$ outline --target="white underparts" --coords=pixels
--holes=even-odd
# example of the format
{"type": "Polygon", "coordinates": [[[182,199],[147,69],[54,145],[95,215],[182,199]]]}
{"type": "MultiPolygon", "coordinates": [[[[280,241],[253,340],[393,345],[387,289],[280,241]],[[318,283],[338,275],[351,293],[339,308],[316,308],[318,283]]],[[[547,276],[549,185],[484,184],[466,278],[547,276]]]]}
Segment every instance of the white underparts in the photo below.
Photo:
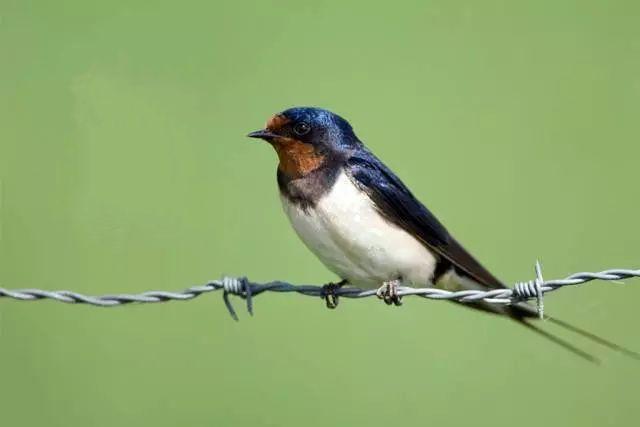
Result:
{"type": "Polygon", "coordinates": [[[377,288],[387,281],[401,279],[404,285],[429,286],[437,260],[423,244],[407,232],[383,218],[378,212],[370,198],[356,186],[344,172],[341,172],[331,190],[324,195],[313,207],[308,207],[306,211],[282,196],[283,207],[293,227],[306,246],[332,271],[340,277],[349,281],[352,285],[370,288],[377,288]]]}

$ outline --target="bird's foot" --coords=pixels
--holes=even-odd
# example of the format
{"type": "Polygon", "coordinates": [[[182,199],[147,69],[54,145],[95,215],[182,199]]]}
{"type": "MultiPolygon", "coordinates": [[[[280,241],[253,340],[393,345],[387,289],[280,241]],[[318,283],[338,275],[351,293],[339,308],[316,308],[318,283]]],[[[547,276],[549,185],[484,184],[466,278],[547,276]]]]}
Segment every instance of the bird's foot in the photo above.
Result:
{"type": "Polygon", "coordinates": [[[401,283],[401,280],[392,280],[384,283],[377,291],[376,294],[379,299],[381,299],[388,305],[394,304],[396,306],[402,305],[402,297],[398,293],[398,289],[401,283]]]}
{"type": "Polygon", "coordinates": [[[336,291],[346,284],[348,280],[343,280],[335,284],[332,282],[324,285],[322,288],[322,295],[325,300],[327,308],[331,309],[335,309],[338,305],[339,299],[338,295],[336,295],[336,291]]]}

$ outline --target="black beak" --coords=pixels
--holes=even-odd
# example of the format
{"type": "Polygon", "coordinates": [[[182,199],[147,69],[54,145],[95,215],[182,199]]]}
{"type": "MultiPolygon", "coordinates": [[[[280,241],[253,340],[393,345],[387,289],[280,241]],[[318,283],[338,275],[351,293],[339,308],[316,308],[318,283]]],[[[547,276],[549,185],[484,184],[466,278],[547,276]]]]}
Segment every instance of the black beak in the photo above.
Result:
{"type": "Polygon", "coordinates": [[[259,130],[249,133],[247,136],[251,138],[257,138],[262,139],[268,141],[278,136],[274,134],[268,131],[269,130],[261,129],[263,130],[259,130]]]}

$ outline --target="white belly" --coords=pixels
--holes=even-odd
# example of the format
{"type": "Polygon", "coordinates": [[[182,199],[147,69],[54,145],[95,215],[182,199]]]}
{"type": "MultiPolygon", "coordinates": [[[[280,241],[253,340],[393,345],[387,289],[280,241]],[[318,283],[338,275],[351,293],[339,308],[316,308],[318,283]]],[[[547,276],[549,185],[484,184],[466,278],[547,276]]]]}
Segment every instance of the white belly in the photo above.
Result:
{"type": "Polygon", "coordinates": [[[324,195],[315,206],[306,212],[282,197],[283,207],[293,227],[306,246],[332,271],[353,285],[372,288],[381,286],[383,282],[401,278],[406,285],[427,286],[434,272],[436,261],[432,254],[417,240],[404,230],[386,221],[376,210],[370,198],[356,187],[345,173],[341,172],[330,192],[324,195]]]}

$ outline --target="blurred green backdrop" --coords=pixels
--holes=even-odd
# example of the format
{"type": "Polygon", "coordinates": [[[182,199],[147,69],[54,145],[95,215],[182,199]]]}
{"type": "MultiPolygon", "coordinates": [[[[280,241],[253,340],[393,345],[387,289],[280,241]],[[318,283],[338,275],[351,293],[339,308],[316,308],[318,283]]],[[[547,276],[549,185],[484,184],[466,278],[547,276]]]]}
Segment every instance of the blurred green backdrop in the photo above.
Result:
{"type": "MultiPolygon", "coordinates": [[[[227,274],[319,284],[334,279],[295,237],[280,209],[275,180],[276,158],[269,147],[243,137],[277,111],[295,105],[319,105],[349,118],[361,138],[405,180],[471,251],[507,282],[532,278],[533,261],[540,258],[550,279],[578,271],[640,266],[638,159],[640,152],[640,5],[633,1],[424,1],[387,3],[327,1],[242,2],[46,1],[0,0],[0,142],[1,200],[0,287],[66,288],[90,294],[179,289],[227,274]]],[[[190,302],[102,309],[49,302],[23,303],[0,299],[0,424],[8,426],[218,425],[259,426],[487,424],[495,425],[638,425],[640,365],[570,335],[572,341],[604,359],[603,367],[593,367],[513,324],[444,303],[409,299],[401,309],[390,308],[374,299],[343,302],[337,311],[326,310],[322,301],[293,295],[267,294],[256,299],[256,316],[233,323],[216,293],[190,302]]],[[[639,281],[600,283],[549,295],[545,302],[549,312],[640,350],[639,281]]]]}

